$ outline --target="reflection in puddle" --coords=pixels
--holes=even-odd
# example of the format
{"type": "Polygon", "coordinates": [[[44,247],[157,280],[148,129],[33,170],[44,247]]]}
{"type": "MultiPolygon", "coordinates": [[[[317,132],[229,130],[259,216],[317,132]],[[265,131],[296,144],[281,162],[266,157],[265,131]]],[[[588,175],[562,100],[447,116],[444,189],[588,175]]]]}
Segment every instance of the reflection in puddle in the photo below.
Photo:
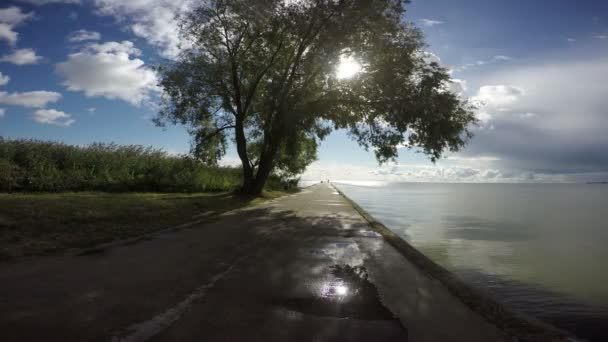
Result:
{"type": "Polygon", "coordinates": [[[349,291],[347,286],[340,282],[328,282],[323,284],[321,291],[321,296],[325,298],[336,297],[339,299],[341,299],[348,294],[349,291]]]}
{"type": "Polygon", "coordinates": [[[320,292],[316,294],[312,294],[308,297],[292,298],[282,298],[274,300],[275,305],[281,306],[289,310],[317,316],[341,318],[348,318],[366,320],[393,320],[399,322],[394,316],[380,301],[377,289],[368,279],[367,270],[362,266],[336,265],[329,268],[328,276],[319,288],[320,292]]]}

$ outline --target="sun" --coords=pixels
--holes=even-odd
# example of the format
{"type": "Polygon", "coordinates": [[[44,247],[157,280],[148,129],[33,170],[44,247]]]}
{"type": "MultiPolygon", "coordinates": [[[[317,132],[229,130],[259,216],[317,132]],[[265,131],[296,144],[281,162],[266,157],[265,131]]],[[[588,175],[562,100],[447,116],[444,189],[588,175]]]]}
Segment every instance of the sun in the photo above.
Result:
{"type": "Polygon", "coordinates": [[[361,66],[354,58],[350,57],[341,57],[340,62],[337,67],[336,72],[336,77],[339,79],[347,79],[351,78],[361,71],[361,66]]]}

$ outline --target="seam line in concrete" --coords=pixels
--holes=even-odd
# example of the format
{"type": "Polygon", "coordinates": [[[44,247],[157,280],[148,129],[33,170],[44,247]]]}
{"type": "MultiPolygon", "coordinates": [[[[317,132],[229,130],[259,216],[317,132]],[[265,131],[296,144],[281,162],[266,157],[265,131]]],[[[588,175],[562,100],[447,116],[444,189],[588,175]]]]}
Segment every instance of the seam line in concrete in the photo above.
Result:
{"type": "Polygon", "coordinates": [[[216,274],[205,284],[197,288],[189,295],[175,306],[166,310],[162,313],[157,315],[149,320],[131,325],[126,329],[127,333],[117,333],[111,340],[111,342],[143,342],[155,336],[168,328],[181,317],[191,304],[205,296],[208,290],[212,288],[215,284],[229,274],[235,267],[245,256],[239,258],[232,264],[222,271],[216,274]]]}

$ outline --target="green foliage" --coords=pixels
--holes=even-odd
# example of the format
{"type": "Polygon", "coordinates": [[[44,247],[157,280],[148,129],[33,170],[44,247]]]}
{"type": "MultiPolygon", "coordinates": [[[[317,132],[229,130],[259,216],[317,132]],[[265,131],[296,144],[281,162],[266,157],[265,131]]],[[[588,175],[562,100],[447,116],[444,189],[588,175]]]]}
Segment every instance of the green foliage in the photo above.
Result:
{"type": "MultiPolygon", "coordinates": [[[[92,144],[86,147],[65,145],[61,143],[30,140],[5,140],[0,137],[0,191],[43,191],[47,192],[96,190],[100,191],[185,192],[218,191],[231,190],[239,186],[241,170],[236,168],[208,166],[188,156],[171,156],[162,150],[136,145],[122,146],[114,144],[92,144]]],[[[281,187],[279,180],[275,180],[274,187],[281,187]]]]}
{"type": "Polygon", "coordinates": [[[182,36],[192,46],[184,50],[179,59],[160,68],[161,84],[165,91],[164,102],[157,123],[180,123],[188,126],[194,138],[194,151],[201,160],[214,161],[222,156],[230,139],[234,141],[243,166],[243,187],[259,191],[270,173],[289,174],[300,172],[315,159],[317,144],[333,129],[345,129],[364,149],[373,148],[379,163],[397,158],[398,146],[408,146],[424,153],[434,162],[445,150],[458,151],[471,136],[467,125],[474,123],[473,107],[464,99],[448,91],[450,79],[447,70],[425,58],[423,34],[405,19],[405,5],[409,2],[402,0],[210,0],[182,18],[182,36]],[[339,79],[335,71],[342,59],[356,59],[362,66],[362,71],[349,79],[339,79]]]}

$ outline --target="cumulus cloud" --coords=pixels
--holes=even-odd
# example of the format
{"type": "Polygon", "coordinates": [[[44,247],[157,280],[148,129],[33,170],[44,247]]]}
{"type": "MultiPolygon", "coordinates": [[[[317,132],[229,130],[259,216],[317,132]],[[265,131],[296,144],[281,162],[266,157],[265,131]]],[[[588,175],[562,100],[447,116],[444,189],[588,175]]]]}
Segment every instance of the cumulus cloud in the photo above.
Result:
{"type": "Polygon", "coordinates": [[[0,22],[10,25],[18,25],[29,19],[33,17],[34,13],[24,13],[19,7],[15,6],[11,6],[0,10],[0,22]]]}
{"type": "Polygon", "coordinates": [[[477,96],[474,98],[484,105],[499,108],[512,104],[518,100],[524,93],[523,89],[515,86],[505,85],[487,85],[480,87],[477,96]]]}
{"type": "Polygon", "coordinates": [[[32,5],[40,6],[48,4],[56,3],[71,4],[78,4],[82,1],[78,0],[17,0],[24,3],[34,4],[32,5]]]}
{"type": "Polygon", "coordinates": [[[16,92],[10,93],[4,92],[0,92],[0,104],[8,105],[19,106],[30,108],[41,108],[46,107],[48,103],[53,103],[59,100],[63,96],[59,93],[50,91],[29,91],[27,92],[16,92]]]}
{"type": "Polygon", "coordinates": [[[15,27],[23,23],[27,20],[33,17],[34,13],[33,12],[25,13],[18,7],[14,6],[11,6],[6,8],[0,9],[0,40],[4,40],[11,45],[16,45],[18,38],[18,33],[14,31],[15,27]]]}
{"type": "Polygon", "coordinates": [[[67,61],[57,64],[56,71],[64,80],[63,84],[69,91],[83,91],[87,97],[104,97],[110,99],[120,99],[135,105],[139,105],[149,99],[150,93],[158,90],[156,72],[144,66],[144,62],[138,58],[132,58],[132,56],[138,56],[142,53],[129,41],[121,42],[108,42],[101,44],[90,44],[80,51],[69,55],[67,61]]]}
{"type": "Polygon", "coordinates": [[[162,55],[169,58],[174,57],[178,54],[180,42],[178,24],[175,16],[183,14],[191,8],[195,2],[194,0],[177,1],[171,0],[141,0],[135,1],[113,0],[93,0],[100,14],[105,15],[112,16],[138,37],[144,38],[149,43],[159,48],[162,55]]]}
{"type": "Polygon", "coordinates": [[[34,121],[43,124],[47,124],[65,127],[69,126],[75,122],[75,120],[71,118],[71,115],[64,112],[53,109],[39,109],[34,112],[32,116],[34,121]]]}
{"type": "Polygon", "coordinates": [[[24,49],[18,49],[9,54],[2,56],[0,59],[1,62],[8,62],[13,64],[20,65],[36,64],[43,59],[42,57],[36,54],[35,50],[29,48],[24,49]]]}
{"type": "Polygon", "coordinates": [[[486,183],[497,182],[560,182],[569,180],[561,175],[541,173],[533,173],[526,171],[503,170],[492,167],[484,166],[448,165],[407,165],[395,164],[383,166],[369,167],[355,165],[315,162],[309,166],[302,176],[302,180],[314,180],[329,179],[336,182],[355,182],[373,184],[380,182],[448,182],[452,183],[467,182],[482,182],[486,183]]]}
{"type": "Polygon", "coordinates": [[[420,21],[424,26],[431,27],[443,24],[444,22],[439,20],[435,20],[424,18],[425,19],[420,19],[420,21]]]}
{"type": "Polygon", "coordinates": [[[485,128],[491,127],[493,129],[478,129],[472,141],[462,153],[467,156],[487,154],[502,158],[496,165],[526,171],[560,174],[608,173],[608,137],[605,133],[608,128],[608,117],[605,112],[608,105],[608,89],[605,85],[605,76],[608,72],[608,59],[574,59],[556,62],[549,61],[498,71],[484,80],[488,84],[496,84],[481,87],[477,96],[488,104],[480,109],[489,116],[485,128]]]}
{"type": "Polygon", "coordinates": [[[94,40],[100,40],[102,35],[98,32],[93,31],[89,31],[82,29],[80,29],[69,34],[67,38],[69,42],[78,42],[94,40]]]}
{"type": "Polygon", "coordinates": [[[0,86],[6,85],[10,81],[10,77],[5,75],[1,72],[0,73],[0,86]]]}

